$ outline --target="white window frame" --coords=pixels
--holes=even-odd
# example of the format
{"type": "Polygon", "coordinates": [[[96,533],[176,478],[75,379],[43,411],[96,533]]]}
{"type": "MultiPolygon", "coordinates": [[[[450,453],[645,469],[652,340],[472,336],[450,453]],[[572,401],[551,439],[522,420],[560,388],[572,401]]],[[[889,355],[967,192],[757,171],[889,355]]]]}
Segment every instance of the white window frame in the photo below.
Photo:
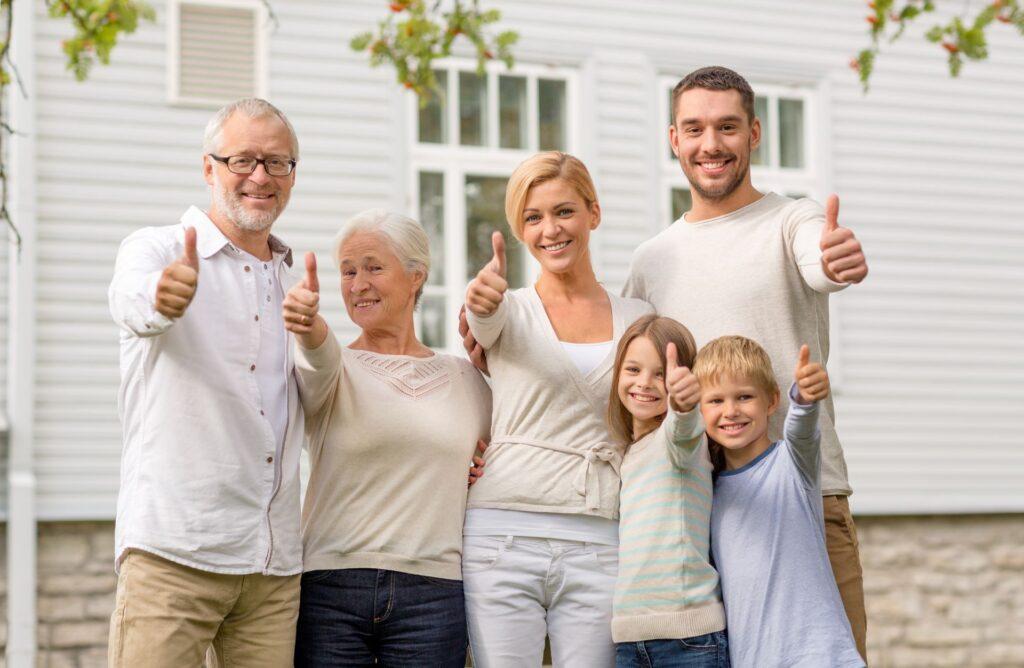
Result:
{"type": "Polygon", "coordinates": [[[268,27],[269,16],[266,6],[259,0],[168,0],[167,11],[167,42],[168,56],[167,79],[167,97],[169,105],[183,107],[218,108],[231,100],[216,99],[181,95],[180,87],[181,54],[180,49],[180,27],[181,6],[187,4],[252,10],[255,14],[256,28],[253,35],[256,58],[254,63],[256,88],[255,97],[267,98],[268,48],[268,27]]]}
{"type": "MultiPolygon", "coordinates": [[[[437,296],[446,298],[444,351],[454,354],[462,353],[461,339],[458,335],[458,312],[464,301],[468,270],[465,231],[466,208],[464,186],[466,175],[507,178],[522,161],[538,152],[537,79],[557,79],[565,82],[565,152],[575,153],[579,142],[579,75],[574,69],[520,63],[510,70],[501,63],[489,62],[485,72],[488,79],[487,146],[464,146],[459,143],[458,72],[476,72],[476,61],[453,58],[439,62],[434,68],[448,72],[447,99],[456,103],[446,104],[447,143],[420,143],[418,135],[419,103],[415,95],[409,93],[407,103],[407,135],[410,139],[408,182],[409,190],[408,210],[411,217],[419,219],[420,191],[419,172],[443,173],[444,189],[444,285],[426,285],[423,296],[437,296]],[[522,149],[499,148],[498,78],[502,75],[527,78],[527,147],[522,149]]],[[[524,257],[526,280],[531,283],[538,275],[536,263],[524,257]]],[[[499,229],[507,238],[509,234],[507,227],[499,229]]],[[[417,327],[421,326],[417,312],[417,327]]]]}
{"type": "MultiPolygon", "coordinates": [[[[769,99],[767,125],[771,131],[762,137],[762,143],[768,142],[770,165],[751,165],[751,176],[754,187],[763,192],[772,191],[782,194],[799,193],[821,202],[825,181],[825,166],[821,157],[819,122],[819,114],[821,91],[814,85],[787,85],[756,82],[750,82],[756,96],[769,99]],[[804,126],[804,166],[800,168],[784,168],[779,165],[780,151],[779,141],[778,102],[779,98],[803,100],[804,126]]],[[[665,142],[659,142],[659,162],[661,175],[660,230],[672,223],[671,194],[674,188],[691,189],[678,162],[669,152],[668,129],[671,124],[668,101],[672,90],[679,81],[677,77],[664,76],[659,79],[658,92],[658,118],[665,142]]]]}

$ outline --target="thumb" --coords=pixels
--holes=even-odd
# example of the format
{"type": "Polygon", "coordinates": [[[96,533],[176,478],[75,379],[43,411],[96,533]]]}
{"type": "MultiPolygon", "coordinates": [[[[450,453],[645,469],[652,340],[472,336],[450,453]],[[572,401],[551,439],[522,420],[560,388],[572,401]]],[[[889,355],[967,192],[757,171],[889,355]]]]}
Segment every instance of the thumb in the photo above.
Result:
{"type": "Polygon", "coordinates": [[[316,255],[312,252],[305,253],[305,265],[306,273],[304,282],[307,289],[313,292],[319,292],[319,283],[318,281],[316,255]]]}
{"type": "Polygon", "coordinates": [[[505,243],[503,235],[498,231],[492,232],[492,246],[494,255],[492,261],[494,270],[505,279],[506,276],[506,268],[505,243]]]}
{"type": "Polygon", "coordinates": [[[665,377],[669,378],[678,367],[678,354],[676,345],[672,342],[668,342],[666,350],[666,370],[665,377]]]}
{"type": "Polygon", "coordinates": [[[199,264],[196,246],[197,233],[194,227],[189,227],[185,229],[184,238],[184,251],[180,261],[189,266],[198,272],[199,264]]]}
{"type": "Polygon", "coordinates": [[[831,194],[827,200],[825,211],[825,223],[824,233],[832,232],[839,228],[838,220],[839,210],[839,197],[835,194],[831,194]]]}
{"type": "Polygon", "coordinates": [[[797,370],[798,371],[810,363],[810,354],[808,345],[805,344],[800,348],[797,370]]]}

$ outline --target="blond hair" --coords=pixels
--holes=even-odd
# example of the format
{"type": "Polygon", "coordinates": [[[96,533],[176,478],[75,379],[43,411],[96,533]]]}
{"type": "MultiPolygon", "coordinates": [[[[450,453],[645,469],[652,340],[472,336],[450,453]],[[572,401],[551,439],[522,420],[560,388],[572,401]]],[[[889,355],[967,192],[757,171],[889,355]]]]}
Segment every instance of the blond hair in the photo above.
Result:
{"type": "Polygon", "coordinates": [[[771,397],[779,391],[769,356],[757,342],[745,337],[733,335],[716,338],[700,349],[692,371],[702,385],[716,385],[722,377],[742,378],[747,380],[771,397]]]}
{"type": "Polygon", "coordinates": [[[524,224],[523,214],[530,189],[534,186],[556,179],[563,179],[578,193],[589,211],[597,201],[596,189],[589,172],[584,164],[577,157],[558,151],[547,151],[535,155],[520,163],[510,177],[506,189],[505,212],[508,223],[514,236],[521,241],[524,224]]]}
{"type": "Polygon", "coordinates": [[[608,422],[613,434],[627,442],[634,441],[632,416],[620,400],[618,394],[618,384],[626,350],[635,339],[642,337],[647,338],[657,350],[663,369],[667,369],[666,354],[668,343],[675,343],[677,353],[676,364],[692,368],[696,354],[696,346],[693,336],[687,328],[673,318],[649,314],[638,319],[626,329],[619,341],[615,359],[607,417],[608,422]]]}

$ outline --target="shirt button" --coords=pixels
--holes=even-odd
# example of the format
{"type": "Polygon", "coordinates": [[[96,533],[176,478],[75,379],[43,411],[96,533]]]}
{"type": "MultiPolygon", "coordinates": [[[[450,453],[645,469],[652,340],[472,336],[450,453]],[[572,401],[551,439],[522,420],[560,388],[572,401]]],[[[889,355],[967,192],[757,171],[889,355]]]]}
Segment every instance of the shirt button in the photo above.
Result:
{"type": "Polygon", "coordinates": [[[265,414],[264,410],[260,410],[260,415],[262,416],[266,415],[265,414]]]}
{"type": "Polygon", "coordinates": [[[252,364],[250,367],[250,371],[255,371],[255,367],[256,368],[255,364],[252,364]]]}
{"type": "Polygon", "coordinates": [[[244,266],[244,272],[249,272],[251,271],[251,267],[248,265],[244,266]]]}
{"type": "Polygon", "coordinates": [[[259,316],[258,314],[254,316],[255,321],[259,321],[259,316]]]}
{"type": "Polygon", "coordinates": [[[268,463],[272,463],[273,462],[273,458],[272,456],[268,456],[266,459],[267,464],[268,463]]]}
{"type": "Polygon", "coordinates": [[[266,301],[269,302],[271,301],[271,297],[269,295],[266,297],[266,301]]]}
{"type": "Polygon", "coordinates": [[[265,269],[269,268],[268,267],[268,266],[265,262],[263,265],[264,270],[265,269]]]}

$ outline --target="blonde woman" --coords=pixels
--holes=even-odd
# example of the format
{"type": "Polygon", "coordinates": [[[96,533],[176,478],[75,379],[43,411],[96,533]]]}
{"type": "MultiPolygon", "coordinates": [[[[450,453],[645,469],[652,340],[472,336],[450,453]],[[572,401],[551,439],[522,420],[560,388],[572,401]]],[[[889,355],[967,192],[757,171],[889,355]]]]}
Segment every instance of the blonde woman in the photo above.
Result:
{"type": "Polygon", "coordinates": [[[492,439],[488,450],[486,474],[472,487],[464,529],[463,573],[471,644],[477,667],[541,665],[545,634],[550,637],[554,664],[561,666],[597,667],[615,665],[615,651],[610,632],[612,600],[617,570],[619,469],[625,444],[611,435],[605,421],[616,342],[630,323],[653,309],[643,301],[618,297],[601,286],[594,273],[589,246],[590,235],[601,223],[601,211],[590,175],[581,161],[561,152],[545,152],[525,160],[511,175],[506,194],[506,216],[512,232],[541,266],[537,284],[508,292],[503,237],[495,231],[493,238],[494,257],[469,285],[466,300],[470,330],[487,355],[493,390],[492,439]]]}

